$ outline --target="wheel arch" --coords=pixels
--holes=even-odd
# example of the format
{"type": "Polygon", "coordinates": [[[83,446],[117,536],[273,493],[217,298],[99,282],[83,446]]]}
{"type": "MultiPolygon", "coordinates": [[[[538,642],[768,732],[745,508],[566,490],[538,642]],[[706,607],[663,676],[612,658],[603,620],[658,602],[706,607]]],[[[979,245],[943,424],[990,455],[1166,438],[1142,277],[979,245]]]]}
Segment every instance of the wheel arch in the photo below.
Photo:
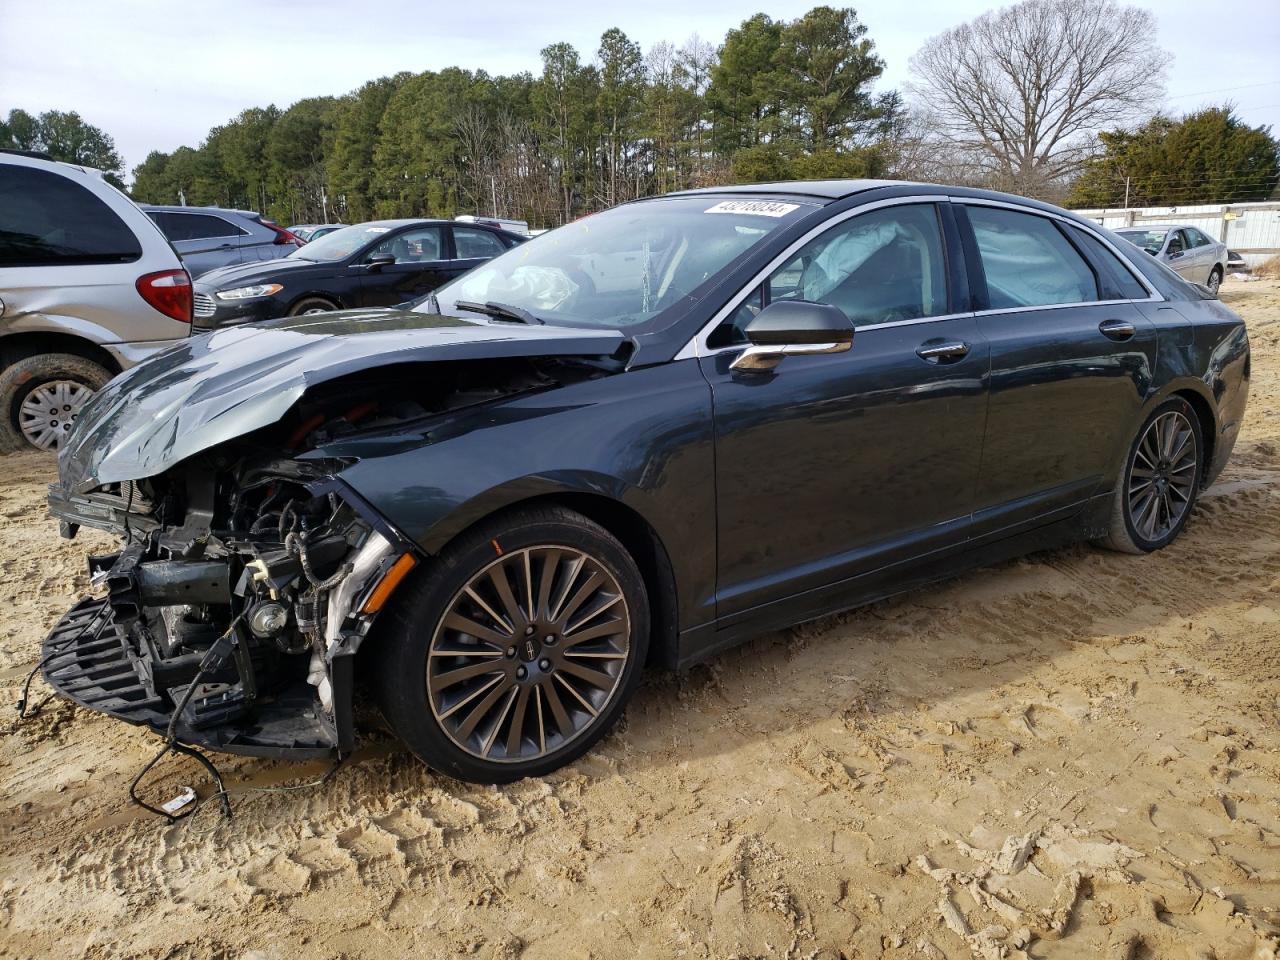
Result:
{"type": "Polygon", "coordinates": [[[97,363],[107,369],[113,376],[120,373],[122,368],[110,352],[91,340],[69,333],[46,331],[27,331],[13,333],[0,338],[0,369],[27,357],[56,353],[73,355],[97,363]]]}
{"type": "Polygon", "coordinates": [[[646,666],[674,669],[678,659],[678,601],[676,577],[665,544],[655,529],[641,513],[621,501],[600,493],[567,490],[530,496],[508,502],[502,506],[473,519],[452,533],[431,552],[439,552],[477,526],[527,508],[557,505],[574,511],[598,524],[619,540],[635,561],[648,590],[651,634],[646,666]]]}
{"type": "Polygon", "coordinates": [[[347,305],[341,297],[329,291],[311,290],[291,298],[285,310],[287,315],[298,304],[308,299],[320,299],[333,304],[336,309],[344,309],[347,305]]]}
{"type": "Polygon", "coordinates": [[[1202,459],[1201,480],[1206,481],[1211,471],[1218,439],[1218,423],[1215,405],[1209,390],[1202,381],[1190,378],[1181,378],[1168,384],[1152,395],[1144,406],[1131,433],[1132,436],[1156,407],[1174,397],[1182,398],[1191,406],[1199,421],[1205,449],[1202,459]]]}

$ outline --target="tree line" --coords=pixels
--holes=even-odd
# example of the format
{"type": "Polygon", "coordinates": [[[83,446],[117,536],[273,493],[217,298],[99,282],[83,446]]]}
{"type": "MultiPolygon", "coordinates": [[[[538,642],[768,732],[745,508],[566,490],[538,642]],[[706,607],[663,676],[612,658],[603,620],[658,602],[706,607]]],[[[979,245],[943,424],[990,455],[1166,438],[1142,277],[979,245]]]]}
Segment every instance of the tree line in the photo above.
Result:
{"type": "MultiPolygon", "coordinates": [[[[1156,45],[1153,14],[1109,0],[1023,0],[928,38],[912,60],[907,93],[875,90],[886,66],[854,9],[819,6],[790,22],[755,13],[714,45],[695,35],[679,45],[661,41],[645,52],[620,29],[607,29],[588,58],[566,42],[542,49],[540,72],[499,76],[455,67],[374,79],[344,97],[306,98],[286,108],[252,107],[210,132],[200,146],[153,152],[133,170],[132,195],[141,202],[250,207],[283,222],[366,220],[381,217],[486,214],[525,219],[535,226],[552,226],[633,197],[719,183],[834,177],[883,177],[979,185],[1080,205],[1119,205],[1127,188],[1131,203],[1264,199],[1276,193],[1280,170],[1270,129],[1247,127],[1226,106],[1175,119],[1150,112],[1163,97],[1166,56],[1156,45]]],[[[0,126],[0,143],[67,148],[65,114],[29,115],[16,110],[0,126]]],[[[120,172],[110,137],[91,127],[96,164],[120,172]]]]}

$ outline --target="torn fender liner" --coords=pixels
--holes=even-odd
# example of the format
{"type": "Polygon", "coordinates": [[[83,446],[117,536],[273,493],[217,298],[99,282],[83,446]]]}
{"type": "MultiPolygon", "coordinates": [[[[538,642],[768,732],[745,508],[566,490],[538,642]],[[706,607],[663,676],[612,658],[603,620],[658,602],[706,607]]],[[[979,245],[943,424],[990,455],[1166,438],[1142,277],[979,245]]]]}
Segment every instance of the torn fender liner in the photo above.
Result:
{"type": "Polygon", "coordinates": [[[188,339],[116,378],[95,396],[84,409],[72,437],[60,454],[61,483],[68,493],[84,493],[103,484],[152,477],[192,455],[280,420],[309,387],[356,372],[400,363],[549,356],[607,356],[627,340],[621,332],[481,322],[445,316],[390,309],[332,312],[228,329],[188,339]]]}

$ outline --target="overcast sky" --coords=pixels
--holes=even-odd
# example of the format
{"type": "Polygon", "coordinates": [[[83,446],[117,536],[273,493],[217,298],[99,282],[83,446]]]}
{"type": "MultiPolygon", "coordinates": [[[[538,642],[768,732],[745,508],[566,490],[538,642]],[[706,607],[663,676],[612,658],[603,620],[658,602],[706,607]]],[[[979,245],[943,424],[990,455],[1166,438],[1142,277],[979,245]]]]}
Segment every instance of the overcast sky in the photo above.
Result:
{"type": "MultiPolygon", "coordinates": [[[[776,19],[792,19],[817,4],[812,0],[770,0],[766,3],[719,0],[647,0],[643,4],[571,0],[485,0],[477,3],[400,0],[223,0],[179,3],[136,0],[0,1],[0,114],[18,106],[35,113],[50,109],[74,110],[112,135],[130,170],[152,150],[198,144],[210,127],[225,122],[246,107],[274,103],[282,108],[306,96],[345,94],[367,80],[405,70],[417,72],[454,65],[497,73],[540,70],[540,48],[567,39],[590,61],[603,31],[617,25],[646,50],[661,39],[679,44],[695,32],[717,45],[728,30],[759,8],[776,19]]],[[[1158,44],[1172,54],[1165,108],[1179,112],[1231,98],[1244,120],[1280,131],[1280,3],[1270,0],[1235,3],[1165,0],[1145,4],[1158,14],[1158,44]]],[[[982,12],[991,5],[973,0],[869,0],[854,5],[888,67],[877,89],[899,86],[908,79],[908,60],[926,38],[982,12]]]]}

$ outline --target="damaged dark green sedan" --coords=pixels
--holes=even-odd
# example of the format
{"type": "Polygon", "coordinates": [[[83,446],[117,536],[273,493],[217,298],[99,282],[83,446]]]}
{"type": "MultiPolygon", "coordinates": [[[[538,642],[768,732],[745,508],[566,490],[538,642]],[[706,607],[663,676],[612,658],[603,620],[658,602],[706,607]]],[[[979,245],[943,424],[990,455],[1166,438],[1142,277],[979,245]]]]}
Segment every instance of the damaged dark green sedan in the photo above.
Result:
{"type": "Polygon", "coordinates": [[[84,525],[118,533],[121,550],[89,562],[106,595],[77,604],[45,641],[44,675],[59,692],[92,709],[166,733],[172,743],[261,756],[332,757],[354,749],[353,681],[366,677],[390,726],[432,767],[459,778],[495,783],[547,772],[577,757],[613,726],[646,666],[682,667],[758,633],[912,588],[972,566],[1087,537],[1133,553],[1172,543],[1231,454],[1249,391],[1249,348],[1243,322],[1209,294],[1089,222],[1042,203],[976,190],[866,180],[717,188],[632,203],[544,234],[403,308],[340,312],[231,328],[192,338],[117,378],[88,403],[63,451],[49,505],[68,536],[84,525]]]}

